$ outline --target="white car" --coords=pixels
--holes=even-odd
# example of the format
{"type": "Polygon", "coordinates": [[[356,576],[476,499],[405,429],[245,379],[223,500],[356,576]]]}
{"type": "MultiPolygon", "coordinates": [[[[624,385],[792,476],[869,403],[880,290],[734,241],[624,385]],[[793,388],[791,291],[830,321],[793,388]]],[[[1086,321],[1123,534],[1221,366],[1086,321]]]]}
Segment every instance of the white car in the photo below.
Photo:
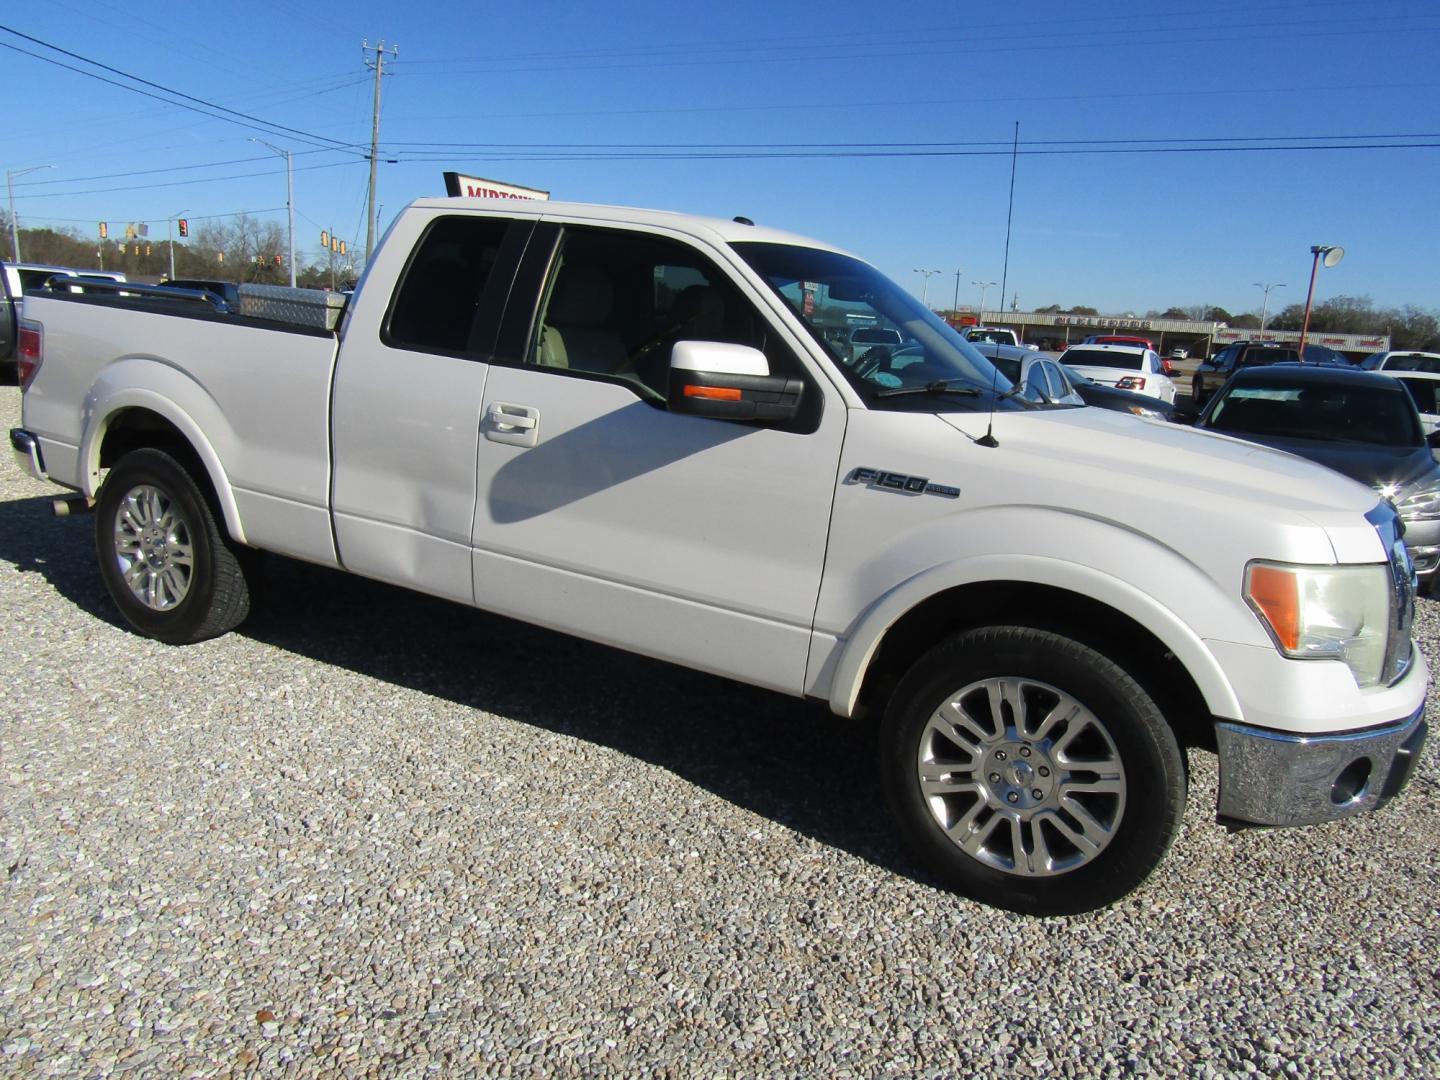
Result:
{"type": "Polygon", "coordinates": [[[1154,350],[1139,346],[1101,344],[1082,344],[1068,348],[1059,358],[1062,363],[1098,383],[1150,396],[1168,404],[1173,404],[1176,394],[1175,384],[1164,372],[1164,362],[1154,350]]]}
{"type": "Polygon", "coordinates": [[[1019,396],[1038,403],[1082,406],[1086,403],[1067,374],[1053,358],[1040,355],[1023,347],[981,341],[972,343],[977,350],[991,361],[1019,392],[1019,396]]]}
{"type": "MultiPolygon", "coordinates": [[[[1396,379],[1405,385],[1415,403],[1427,436],[1440,428],[1440,356],[1435,356],[1436,368],[1416,370],[1405,367],[1390,367],[1381,369],[1381,373],[1396,379]]],[[[1435,354],[1392,354],[1399,356],[1423,356],[1435,354]]]]}
{"type": "Polygon", "coordinates": [[[1361,361],[1359,366],[1368,370],[1379,370],[1417,372],[1440,373],[1440,353],[1409,350],[1380,352],[1372,354],[1361,361]]]}
{"type": "Polygon", "coordinates": [[[1009,328],[972,326],[964,329],[961,333],[962,337],[973,344],[988,343],[1007,345],[1039,352],[1039,345],[1021,342],[1015,331],[1009,328]]]}

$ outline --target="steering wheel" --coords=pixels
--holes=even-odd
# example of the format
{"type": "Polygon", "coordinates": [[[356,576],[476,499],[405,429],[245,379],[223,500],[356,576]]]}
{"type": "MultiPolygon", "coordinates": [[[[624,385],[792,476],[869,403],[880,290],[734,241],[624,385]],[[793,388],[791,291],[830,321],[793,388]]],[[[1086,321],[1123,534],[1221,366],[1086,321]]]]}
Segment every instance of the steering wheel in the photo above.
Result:
{"type": "Polygon", "coordinates": [[[864,379],[872,377],[883,368],[888,368],[892,357],[890,349],[882,345],[875,345],[863,353],[856,362],[855,369],[857,377],[864,379]]]}

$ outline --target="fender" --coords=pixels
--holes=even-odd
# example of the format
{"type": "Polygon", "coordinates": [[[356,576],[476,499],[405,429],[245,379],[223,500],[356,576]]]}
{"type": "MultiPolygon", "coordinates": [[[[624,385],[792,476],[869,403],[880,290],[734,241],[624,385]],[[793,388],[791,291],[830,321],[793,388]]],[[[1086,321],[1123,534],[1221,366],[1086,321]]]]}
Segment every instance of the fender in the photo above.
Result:
{"type": "MultiPolygon", "coordinates": [[[[1052,556],[1027,554],[984,554],[937,565],[909,577],[876,599],[839,643],[828,697],[831,710],[842,716],[852,716],[869,663],[886,632],[906,613],[927,598],[960,586],[997,581],[1014,581],[1065,589],[1088,596],[1120,612],[1146,628],[1172,652],[1193,677],[1213,715],[1229,719],[1243,719],[1237,695],[1209,648],[1184,620],[1160,600],[1128,581],[1100,569],[1052,556]]],[[[1178,588],[1194,588],[1194,582],[1182,582],[1178,588]]]]}
{"type": "Polygon", "coordinates": [[[234,446],[235,436],[217,402],[201,384],[170,364],[145,357],[129,357],[107,366],[94,383],[84,402],[85,427],[80,443],[79,460],[82,464],[81,491],[93,499],[99,486],[100,450],[113,418],[126,408],[143,408],[162,416],[182,433],[196,453],[206,471],[219,502],[229,534],[239,543],[248,543],[237,504],[217,445],[234,446]],[[215,443],[206,433],[214,433],[215,443]]]}

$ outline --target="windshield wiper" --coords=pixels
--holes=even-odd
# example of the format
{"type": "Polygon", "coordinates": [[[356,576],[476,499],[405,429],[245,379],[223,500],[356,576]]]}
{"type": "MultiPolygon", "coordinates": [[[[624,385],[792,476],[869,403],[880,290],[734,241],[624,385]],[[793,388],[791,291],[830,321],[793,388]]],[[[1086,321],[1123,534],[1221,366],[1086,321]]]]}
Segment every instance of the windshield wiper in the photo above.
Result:
{"type": "Polygon", "coordinates": [[[943,394],[954,394],[971,397],[979,397],[983,391],[972,386],[955,386],[950,384],[957,382],[968,381],[960,378],[953,378],[934,381],[920,386],[887,388],[877,391],[873,396],[880,398],[920,394],[938,395],[943,394]]]}

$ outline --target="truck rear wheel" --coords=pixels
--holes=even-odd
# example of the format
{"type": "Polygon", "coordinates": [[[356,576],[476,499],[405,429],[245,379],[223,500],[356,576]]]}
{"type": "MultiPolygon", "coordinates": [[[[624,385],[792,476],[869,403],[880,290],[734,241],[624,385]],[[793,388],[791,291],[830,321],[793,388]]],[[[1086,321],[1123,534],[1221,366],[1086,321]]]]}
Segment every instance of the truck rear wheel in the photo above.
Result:
{"type": "Polygon", "coordinates": [[[218,636],[240,624],[248,614],[255,553],[232,541],[216,526],[216,516],[206,495],[181,463],[162,450],[144,449],[127,454],[111,470],[96,500],[96,535],[98,562],[108,591],[125,619],[139,632],[171,644],[187,644],[218,636]]]}
{"type": "Polygon", "coordinates": [[[882,725],[882,779],[899,829],[912,850],[947,887],[988,904],[1033,915],[1073,914],[1105,906],[1137,888],[1163,858],[1181,822],[1186,793],[1185,767],[1178,742],[1153,700],[1125,670],[1092,648],[1058,634],[1026,627],[991,627],[957,634],[923,656],[898,684],[882,725]]]}

